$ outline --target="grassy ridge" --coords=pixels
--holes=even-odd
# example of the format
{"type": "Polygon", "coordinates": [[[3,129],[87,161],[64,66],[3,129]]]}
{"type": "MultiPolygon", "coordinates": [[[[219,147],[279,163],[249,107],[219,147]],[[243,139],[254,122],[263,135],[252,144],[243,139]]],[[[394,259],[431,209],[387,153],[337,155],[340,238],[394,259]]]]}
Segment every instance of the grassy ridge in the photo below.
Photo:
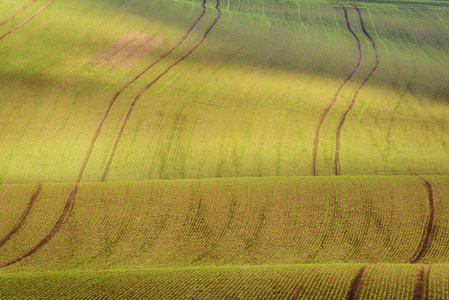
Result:
{"type": "MultiPolygon", "coordinates": [[[[341,264],[321,265],[312,265],[241,266],[213,267],[165,268],[158,269],[69,272],[25,273],[19,277],[9,274],[0,274],[1,281],[0,294],[4,299],[10,299],[39,297],[40,299],[73,298],[139,299],[146,298],[169,299],[190,297],[197,299],[217,298],[236,299],[260,298],[279,299],[313,299],[319,297],[330,299],[343,299],[349,296],[351,283],[362,265],[354,264],[341,264]]],[[[429,269],[428,287],[423,288],[416,284],[422,266],[402,264],[381,264],[369,269],[370,274],[366,278],[366,285],[360,287],[357,296],[361,299],[413,299],[418,296],[433,299],[446,299],[449,291],[447,265],[432,265],[429,269]]]]}
{"type": "MultiPolygon", "coordinates": [[[[352,294],[362,298],[411,299],[417,293],[427,293],[436,299],[447,294],[447,231],[445,203],[448,198],[449,177],[443,176],[425,176],[434,192],[436,228],[434,238],[426,254],[419,264],[410,264],[421,247],[428,219],[428,190],[419,178],[410,176],[369,176],[363,177],[297,177],[241,178],[103,183],[81,183],[69,218],[50,241],[31,255],[15,263],[0,269],[0,295],[4,298],[37,296],[47,299],[58,297],[72,297],[76,291],[77,297],[138,298],[145,297],[167,299],[190,295],[197,298],[220,297],[311,299],[319,297],[340,299],[352,294]],[[354,282],[362,267],[367,268],[355,288],[354,282]]],[[[30,249],[57,220],[71,185],[63,184],[43,184],[35,206],[24,226],[0,248],[0,264],[30,249]]],[[[1,190],[13,191],[15,201],[2,202],[2,212],[10,211],[12,206],[27,205],[35,185],[1,185],[1,190]]],[[[1,222],[10,221],[10,214],[2,213],[1,222]]]]}
{"type": "MultiPolygon", "coordinates": [[[[357,45],[347,29],[341,8],[327,4],[300,2],[265,3],[265,17],[257,12],[264,2],[230,1],[221,4],[223,15],[206,39],[188,58],[175,67],[141,96],[119,139],[106,181],[246,176],[295,176],[312,174],[312,151],[316,128],[324,111],[338,88],[357,63],[357,45]]],[[[0,106],[2,125],[0,129],[0,180],[5,183],[66,182],[75,181],[93,136],[114,94],[179,41],[201,12],[199,2],[152,1],[144,5],[138,1],[71,1],[56,2],[25,26],[0,41],[2,99],[0,106]],[[131,30],[166,38],[165,42],[137,65],[126,69],[96,66],[92,61],[131,30]],[[36,42],[35,35],[44,37],[36,42]]],[[[416,10],[406,6],[388,7],[366,4],[361,10],[365,25],[379,48],[379,67],[358,95],[341,131],[340,155],[341,175],[447,174],[448,107],[446,103],[448,70],[446,37],[449,33],[446,9],[416,10]]],[[[120,95],[102,127],[85,172],[84,181],[99,181],[116,134],[134,96],[197,42],[217,15],[209,0],[205,17],[184,43],[120,95]]],[[[361,39],[364,57],[360,68],[341,92],[321,131],[317,155],[317,175],[334,174],[334,155],[335,131],[356,90],[372,69],[375,58],[370,42],[363,34],[356,11],[349,7],[349,17],[353,30],[361,39]]],[[[1,28],[2,32],[14,27],[38,9],[44,2],[34,4],[1,28]]],[[[5,20],[18,6],[0,11],[5,20]]]]}
{"type": "MultiPolygon", "coordinates": [[[[50,270],[71,270],[121,268],[137,268],[226,265],[357,263],[410,263],[421,249],[429,242],[424,258],[418,263],[431,264],[446,263],[449,253],[445,245],[448,234],[446,226],[447,211],[443,209],[447,195],[448,177],[428,176],[435,194],[434,201],[435,211],[430,212],[427,187],[416,177],[343,177],[290,177],[156,181],[128,183],[85,183],[79,185],[74,206],[67,221],[50,241],[35,253],[15,264],[2,268],[2,272],[50,270]],[[429,217],[432,212],[435,220],[434,240],[426,240],[429,217]]],[[[31,248],[49,231],[61,213],[70,185],[44,185],[27,223],[1,247],[0,263],[5,263],[31,248]]],[[[30,192],[22,192],[23,205],[29,202],[30,192]]],[[[12,185],[9,190],[23,191],[22,185],[12,185]]],[[[8,223],[11,216],[5,214],[1,217],[8,223]]],[[[6,201],[4,211],[10,211],[6,201]]]]}

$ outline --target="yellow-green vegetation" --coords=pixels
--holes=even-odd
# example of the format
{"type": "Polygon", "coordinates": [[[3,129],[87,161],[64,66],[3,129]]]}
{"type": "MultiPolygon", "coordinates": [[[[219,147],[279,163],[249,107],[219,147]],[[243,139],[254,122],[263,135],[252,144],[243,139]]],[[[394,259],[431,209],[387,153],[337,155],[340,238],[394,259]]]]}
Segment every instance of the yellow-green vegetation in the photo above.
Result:
{"type": "MultiPolygon", "coordinates": [[[[420,179],[414,176],[370,176],[364,177],[344,176],[330,177],[281,177],[206,179],[79,184],[74,207],[69,218],[53,238],[31,255],[1,269],[2,297],[13,294],[17,284],[35,286],[26,292],[31,295],[46,282],[51,281],[53,285],[42,297],[71,296],[79,293],[78,285],[88,293],[98,293],[117,288],[125,299],[134,285],[147,285],[153,288],[137,288],[136,298],[146,294],[156,297],[162,293],[175,293],[176,297],[184,293],[195,293],[200,298],[224,296],[224,292],[241,293],[242,298],[258,298],[259,293],[278,293],[281,298],[298,294],[301,299],[308,295],[338,298],[348,294],[354,278],[362,267],[367,266],[365,283],[366,287],[360,288],[360,295],[399,293],[394,298],[406,299],[417,287],[418,269],[446,263],[449,249],[440,244],[449,233],[446,223],[448,211],[436,209],[437,224],[433,247],[419,264],[409,264],[422,246],[422,237],[426,227],[428,192],[420,179]],[[112,276],[124,279],[116,287],[112,276]],[[14,281],[15,276],[19,276],[21,281],[14,281]],[[44,270],[49,274],[37,274],[44,270]]],[[[70,186],[65,184],[43,184],[34,208],[27,218],[27,222],[1,247],[0,264],[4,264],[26,252],[38,243],[60,215],[70,186]]],[[[23,210],[29,201],[34,185],[2,185],[2,189],[16,194],[16,203],[6,203],[1,207],[7,212],[19,204],[23,210]]],[[[433,183],[435,207],[444,207],[449,196],[449,176],[427,176],[426,180],[433,183]]],[[[436,282],[431,293],[442,293],[436,282]]]]}
{"type": "Polygon", "coordinates": [[[449,297],[449,206],[449,1],[339,0],[0,0],[0,242],[0,298],[30,298],[273,299],[445,299],[449,297]]]}

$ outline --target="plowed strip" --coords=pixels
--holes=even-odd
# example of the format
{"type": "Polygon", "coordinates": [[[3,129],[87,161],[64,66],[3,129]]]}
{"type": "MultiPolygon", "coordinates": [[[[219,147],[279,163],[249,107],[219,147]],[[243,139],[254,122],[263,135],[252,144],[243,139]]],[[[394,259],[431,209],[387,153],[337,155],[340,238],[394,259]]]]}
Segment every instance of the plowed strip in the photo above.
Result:
{"type": "Polygon", "coordinates": [[[348,294],[347,297],[348,300],[355,300],[360,298],[362,288],[369,269],[369,268],[370,267],[366,266],[362,268],[361,268],[359,272],[355,278],[352,282],[350,286],[350,289],[348,294]]]}
{"type": "Polygon", "coordinates": [[[14,227],[4,238],[0,240],[0,247],[2,246],[11,239],[11,238],[16,232],[20,230],[27,221],[32,211],[42,188],[42,184],[39,184],[32,195],[28,204],[19,221],[14,227]]]}
{"type": "Polygon", "coordinates": [[[0,27],[2,26],[13,19],[27,8],[33,4],[33,3],[37,1],[38,0],[33,0],[26,5],[19,11],[6,20],[1,23],[0,22],[0,27]]]}
{"type": "MultiPolygon", "coordinates": [[[[345,112],[342,117],[339,124],[336,134],[335,144],[334,157],[335,175],[340,175],[340,167],[339,158],[340,142],[341,130],[344,124],[346,118],[349,113],[352,109],[355,103],[356,98],[360,91],[369,80],[372,76],[378,67],[379,63],[379,58],[378,53],[375,42],[368,32],[366,31],[364,21],[361,13],[358,7],[354,6],[357,11],[362,29],[364,34],[370,41],[376,57],[376,62],[373,68],[369,74],[358,88],[354,94],[350,105],[345,112]]],[[[359,42],[360,59],[359,64],[363,58],[363,53],[362,53],[360,41],[359,42]]]]}
{"type": "Polygon", "coordinates": [[[19,261],[31,255],[50,241],[57,232],[58,232],[69,216],[72,210],[78,187],[79,186],[75,185],[70,192],[70,194],[63,211],[60,217],[51,230],[39,243],[29,250],[14,259],[0,265],[0,268],[6,267],[19,261]]]}
{"type": "Polygon", "coordinates": [[[359,50],[359,60],[357,65],[340,86],[334,96],[329,105],[325,110],[321,118],[318,126],[316,130],[314,142],[313,147],[313,175],[317,177],[317,157],[319,138],[321,128],[326,118],[330,111],[334,106],[336,102],[338,96],[343,88],[349,81],[354,75],[360,67],[362,60],[363,55],[362,55],[360,38],[359,40],[358,36],[354,32],[351,27],[347,12],[347,7],[342,6],[344,13],[347,27],[350,32],[356,40],[358,44],[359,50]]]}
{"type": "Polygon", "coordinates": [[[26,24],[43,11],[51,5],[55,0],[52,0],[47,3],[47,4],[32,15],[24,21],[18,25],[17,26],[1,36],[0,35],[0,40],[17,30],[26,24]]]}
{"type": "Polygon", "coordinates": [[[428,192],[429,208],[429,215],[428,222],[421,241],[420,246],[415,254],[414,258],[410,263],[418,263],[424,258],[428,251],[430,247],[434,237],[436,228],[435,209],[435,193],[433,187],[429,181],[422,177],[418,177],[425,186],[428,192]]]}
{"type": "Polygon", "coordinates": [[[129,119],[130,115],[133,110],[134,106],[141,96],[155,83],[167,73],[174,67],[189,56],[194,50],[200,46],[215,26],[221,17],[221,11],[219,7],[220,1],[216,0],[216,4],[215,8],[218,12],[217,16],[214,21],[211,25],[206,31],[201,39],[191,48],[186,52],[176,61],[152,81],[148,84],[136,95],[132,101],[126,114],[117,133],[115,140],[109,155],[100,181],[105,181],[108,171],[116,150],[117,146],[122,134],[127,121],[129,119]]]}
{"type": "Polygon", "coordinates": [[[115,94],[110,102],[104,115],[92,139],[86,155],[82,166],[78,175],[77,182],[81,181],[88,162],[92,153],[94,147],[102,128],[114,104],[120,95],[133,83],[146,73],[153,67],[174,51],[190,34],[197,26],[204,16],[206,12],[206,0],[204,0],[202,5],[203,9],[202,13],[199,17],[189,29],[183,37],[170,49],[166,52],[153,63],[145,69],[134,78],[126,84],[115,94]]]}

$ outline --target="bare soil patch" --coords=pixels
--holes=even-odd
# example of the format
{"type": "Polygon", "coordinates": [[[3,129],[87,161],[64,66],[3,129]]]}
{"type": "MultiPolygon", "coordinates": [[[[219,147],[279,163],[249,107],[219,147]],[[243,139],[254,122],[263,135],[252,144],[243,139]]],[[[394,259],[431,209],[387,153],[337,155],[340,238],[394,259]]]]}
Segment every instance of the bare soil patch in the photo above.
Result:
{"type": "Polygon", "coordinates": [[[92,63],[100,66],[117,67],[130,67],[141,61],[166,40],[166,38],[154,35],[149,35],[144,33],[134,32],[130,32],[113,45],[108,49],[93,60],[92,63]]]}

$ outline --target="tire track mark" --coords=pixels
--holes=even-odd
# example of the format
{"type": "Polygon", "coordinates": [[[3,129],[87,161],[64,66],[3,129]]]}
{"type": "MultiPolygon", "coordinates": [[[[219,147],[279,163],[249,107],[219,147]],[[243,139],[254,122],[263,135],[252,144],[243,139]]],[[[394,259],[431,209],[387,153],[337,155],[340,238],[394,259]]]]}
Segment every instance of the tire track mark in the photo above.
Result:
{"type": "Polygon", "coordinates": [[[218,235],[218,237],[212,241],[208,249],[204,251],[195,258],[193,259],[191,263],[194,264],[208,257],[210,257],[213,252],[221,243],[221,241],[226,234],[229,230],[234,221],[236,214],[237,206],[237,202],[235,197],[232,197],[231,202],[231,204],[227,219],[225,225],[222,229],[218,235]]]}
{"type": "MultiPolygon", "coordinates": [[[[5,263],[0,264],[0,268],[8,266],[20,261],[25,258],[33,254],[51,240],[57,233],[69,217],[74,205],[79,183],[80,183],[94,145],[104,122],[112,106],[113,102],[111,101],[110,105],[97,131],[86,156],[75,184],[71,189],[61,216],[47,235],[38,243],[34,247],[17,257],[5,263]]],[[[203,0],[203,13],[197,21],[192,26],[187,34],[175,46],[166,53],[148,68],[121,90],[118,93],[117,97],[130,85],[147,71],[158,62],[168,55],[187,38],[188,34],[194,29],[205,14],[205,6],[206,0],[203,0]]],[[[52,0],[32,16],[13,30],[13,32],[25,24],[55,1],[56,0],[52,0]]],[[[4,37],[4,34],[0,39],[4,37]]]]}
{"type": "Polygon", "coordinates": [[[413,300],[429,299],[429,282],[431,266],[429,265],[423,265],[418,268],[418,271],[416,276],[415,279],[414,285],[413,300]]]}
{"type": "Polygon", "coordinates": [[[111,150],[109,155],[101,178],[101,182],[105,181],[107,175],[114,156],[117,147],[123,132],[125,126],[132,112],[135,105],[142,95],[154,84],[174,67],[182,61],[184,60],[200,46],[215,26],[221,17],[221,11],[219,7],[220,5],[220,0],[216,0],[216,4],[215,8],[218,12],[217,16],[214,21],[210,26],[205,32],[200,40],[191,48],[186,52],[177,60],[172,64],[164,71],[152,81],[143,88],[133,99],[123,120],[115,138],[114,143],[111,150]]]}
{"type": "Polygon", "coordinates": [[[359,271],[355,278],[354,278],[350,284],[349,292],[347,296],[347,300],[355,300],[360,299],[361,293],[363,288],[364,282],[367,276],[369,270],[369,266],[363,266],[359,271]]]}
{"type": "MultiPolygon", "coordinates": [[[[361,13],[358,7],[353,5],[356,10],[358,14],[362,30],[364,34],[370,41],[376,57],[376,61],[375,65],[371,71],[356,91],[353,96],[351,103],[343,115],[340,121],[336,134],[335,142],[334,157],[335,175],[340,175],[340,162],[339,162],[340,144],[341,130],[343,126],[347,116],[350,112],[354,106],[357,97],[360,91],[365,85],[373,75],[377,69],[379,64],[379,57],[375,41],[371,36],[366,30],[364,21],[361,13]]],[[[362,52],[360,40],[357,37],[359,46],[360,59],[359,64],[363,59],[363,52],[362,52]]]]}
{"type": "Polygon", "coordinates": [[[34,191],[26,208],[21,217],[19,221],[14,227],[12,230],[7,233],[5,237],[3,237],[0,241],[0,247],[1,247],[6,243],[22,228],[29,218],[32,212],[38,197],[42,189],[42,184],[39,184],[34,191]]]}
{"type": "Polygon", "coordinates": [[[434,238],[436,229],[435,206],[435,194],[434,189],[430,182],[424,178],[420,176],[419,179],[425,186],[428,192],[429,209],[429,213],[427,225],[422,237],[419,247],[415,253],[410,263],[415,264],[420,262],[426,255],[431,245],[434,238]]]}
{"type": "Polygon", "coordinates": [[[24,21],[18,25],[14,28],[10,30],[6,33],[0,36],[0,40],[12,33],[19,29],[26,24],[43,11],[51,5],[56,0],[52,0],[50,1],[40,9],[24,21]]]}
{"type": "Polygon", "coordinates": [[[361,65],[363,54],[362,55],[361,44],[360,40],[352,29],[348,16],[346,7],[342,6],[344,13],[346,24],[348,29],[352,35],[356,40],[358,44],[359,52],[359,60],[356,66],[340,86],[334,96],[327,108],[325,110],[321,118],[316,130],[313,146],[313,158],[312,156],[313,164],[313,175],[317,177],[317,156],[320,132],[326,118],[329,113],[334,106],[339,95],[341,91],[344,87],[351,79],[360,67],[361,65]]]}
{"type": "Polygon", "coordinates": [[[198,18],[192,25],[186,33],[177,43],[154,62],[126,84],[115,94],[110,102],[102,119],[100,122],[92,139],[84,160],[77,179],[77,183],[81,181],[91,155],[97,140],[104,124],[114,104],[118,98],[125,90],[146,73],[166,57],[176,50],[181,43],[184,42],[191,33],[197,26],[203,18],[206,12],[206,0],[203,0],[202,6],[203,10],[201,14],[198,18]]]}
{"type": "Polygon", "coordinates": [[[35,2],[38,0],[33,0],[26,5],[19,11],[17,12],[6,20],[1,23],[0,22],[0,27],[2,26],[13,19],[22,12],[30,6],[35,2]]]}
{"type": "Polygon", "coordinates": [[[57,233],[68,218],[72,210],[78,187],[76,183],[72,188],[69,196],[62,213],[60,217],[48,234],[32,248],[19,256],[7,262],[0,264],[0,268],[8,266],[18,262],[27,257],[33,254],[42,247],[50,241],[56,233],[57,233]]]}

